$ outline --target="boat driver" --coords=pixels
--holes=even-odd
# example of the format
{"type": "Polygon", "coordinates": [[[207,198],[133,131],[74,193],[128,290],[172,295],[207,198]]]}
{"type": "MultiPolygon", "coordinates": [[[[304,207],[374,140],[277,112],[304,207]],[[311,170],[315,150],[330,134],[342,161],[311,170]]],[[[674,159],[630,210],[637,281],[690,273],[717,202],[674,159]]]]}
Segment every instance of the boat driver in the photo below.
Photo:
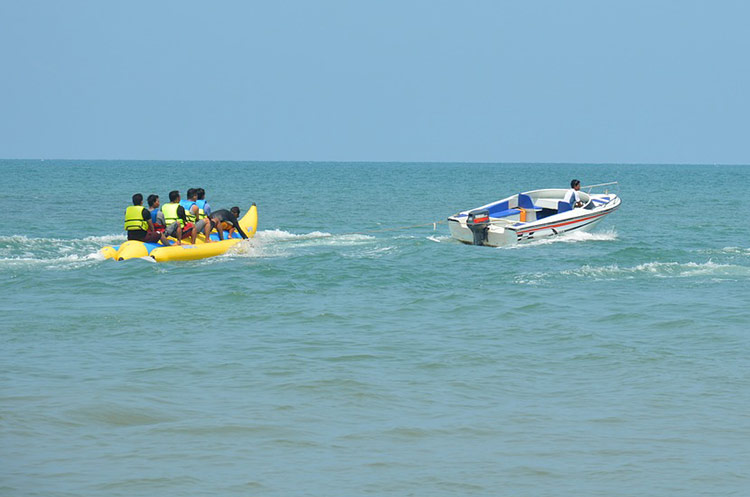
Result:
{"type": "Polygon", "coordinates": [[[570,203],[573,208],[578,208],[584,206],[579,193],[580,187],[580,180],[574,179],[570,182],[571,189],[566,192],[564,199],[564,201],[570,203]]]}

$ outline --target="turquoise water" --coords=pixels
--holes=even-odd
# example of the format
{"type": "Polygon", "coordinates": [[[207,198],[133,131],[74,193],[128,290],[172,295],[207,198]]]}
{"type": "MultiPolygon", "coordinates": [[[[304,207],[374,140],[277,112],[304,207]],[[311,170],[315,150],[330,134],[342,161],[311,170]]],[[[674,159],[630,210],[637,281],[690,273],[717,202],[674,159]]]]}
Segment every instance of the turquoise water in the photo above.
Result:
{"type": "Polygon", "coordinates": [[[0,310],[0,496],[221,496],[484,495],[521,496],[705,496],[750,494],[750,367],[750,243],[748,231],[750,168],[740,166],[164,162],[0,161],[4,190],[0,228],[0,275],[5,285],[0,310]],[[122,214],[133,192],[160,194],[203,185],[214,208],[259,205],[259,234],[233,254],[208,260],[167,264],[104,261],[97,248],[122,241],[122,214]],[[588,184],[618,180],[623,206],[592,231],[505,250],[453,243],[442,220],[452,214],[527,189],[565,186],[573,176],[588,184]]]}

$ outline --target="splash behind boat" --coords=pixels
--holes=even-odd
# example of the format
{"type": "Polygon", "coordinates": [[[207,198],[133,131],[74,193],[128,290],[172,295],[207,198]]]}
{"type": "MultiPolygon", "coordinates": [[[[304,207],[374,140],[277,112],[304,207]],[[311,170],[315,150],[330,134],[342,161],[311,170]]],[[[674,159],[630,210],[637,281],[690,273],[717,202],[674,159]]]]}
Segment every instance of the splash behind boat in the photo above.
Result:
{"type": "Polygon", "coordinates": [[[447,219],[452,237],[464,243],[500,247],[575,231],[587,231],[602,219],[616,210],[621,205],[621,199],[615,194],[606,192],[598,194],[589,193],[592,188],[617,184],[616,182],[587,186],[589,192],[578,191],[584,207],[573,208],[564,198],[568,189],[549,189],[535,190],[517,194],[470,210],[460,212],[447,219]]]}
{"type": "MultiPolygon", "coordinates": [[[[164,262],[201,259],[221,255],[225,253],[243,239],[236,231],[230,238],[225,230],[223,241],[219,241],[218,233],[211,233],[212,243],[206,243],[203,234],[199,234],[194,245],[183,239],[182,245],[165,246],[158,243],[146,243],[134,240],[129,240],[118,246],[112,246],[102,247],[101,252],[105,258],[121,261],[135,258],[150,257],[159,262],[164,262]]],[[[258,219],[257,205],[253,204],[238,222],[249,238],[254,236],[257,229],[258,219]]],[[[176,240],[170,237],[169,239],[173,244],[176,240]]]]}

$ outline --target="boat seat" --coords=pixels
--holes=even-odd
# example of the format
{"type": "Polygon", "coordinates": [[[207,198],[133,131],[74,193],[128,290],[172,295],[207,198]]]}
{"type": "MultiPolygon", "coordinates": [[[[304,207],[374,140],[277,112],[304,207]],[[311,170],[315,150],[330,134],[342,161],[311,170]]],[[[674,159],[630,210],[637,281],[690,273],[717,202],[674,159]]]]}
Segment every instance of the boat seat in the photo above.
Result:
{"type": "Polygon", "coordinates": [[[520,212],[516,209],[511,209],[508,201],[503,201],[490,206],[488,209],[490,217],[493,218],[499,218],[506,217],[518,214],[520,212]]]}
{"type": "Polygon", "coordinates": [[[558,214],[572,210],[572,207],[570,203],[565,201],[559,201],[558,204],[558,214]]]}
{"type": "Polygon", "coordinates": [[[493,218],[499,218],[511,216],[520,214],[520,211],[517,209],[508,209],[506,210],[490,213],[490,217],[493,218]]]}
{"type": "Polygon", "coordinates": [[[518,206],[526,210],[540,211],[543,209],[533,204],[531,197],[522,193],[518,193],[518,206]]]}
{"type": "Polygon", "coordinates": [[[510,209],[509,202],[507,201],[502,201],[504,202],[499,202],[489,206],[488,209],[490,216],[494,216],[495,213],[498,213],[510,209]]]}

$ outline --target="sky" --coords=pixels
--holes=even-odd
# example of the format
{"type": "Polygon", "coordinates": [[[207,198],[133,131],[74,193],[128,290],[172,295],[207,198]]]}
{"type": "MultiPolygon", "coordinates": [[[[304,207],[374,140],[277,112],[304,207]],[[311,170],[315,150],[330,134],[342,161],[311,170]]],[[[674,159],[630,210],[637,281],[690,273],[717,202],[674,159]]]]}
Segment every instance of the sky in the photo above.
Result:
{"type": "Polygon", "coordinates": [[[279,1],[0,0],[0,158],[190,160],[642,163],[750,164],[750,1],[539,1],[465,0],[279,1]]]}

